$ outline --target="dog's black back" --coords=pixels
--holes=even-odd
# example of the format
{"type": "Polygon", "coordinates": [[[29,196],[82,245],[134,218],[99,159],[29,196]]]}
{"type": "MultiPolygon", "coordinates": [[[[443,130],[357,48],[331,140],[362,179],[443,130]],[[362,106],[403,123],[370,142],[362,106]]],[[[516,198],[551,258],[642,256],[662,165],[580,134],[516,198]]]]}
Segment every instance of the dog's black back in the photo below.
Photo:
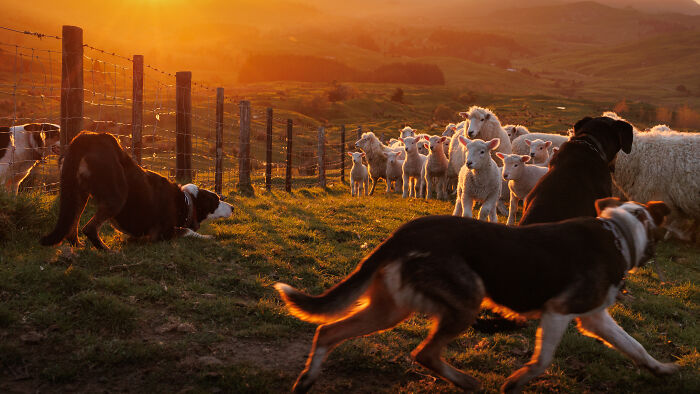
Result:
{"type": "Polygon", "coordinates": [[[558,221],[581,216],[595,216],[596,212],[594,204],[595,200],[612,196],[612,180],[610,172],[610,166],[619,150],[629,153],[631,149],[633,134],[632,126],[626,122],[606,117],[591,118],[587,117],[576,123],[573,136],[570,141],[564,143],[549,163],[550,170],[539,181],[525,199],[523,216],[520,225],[558,221]]]}

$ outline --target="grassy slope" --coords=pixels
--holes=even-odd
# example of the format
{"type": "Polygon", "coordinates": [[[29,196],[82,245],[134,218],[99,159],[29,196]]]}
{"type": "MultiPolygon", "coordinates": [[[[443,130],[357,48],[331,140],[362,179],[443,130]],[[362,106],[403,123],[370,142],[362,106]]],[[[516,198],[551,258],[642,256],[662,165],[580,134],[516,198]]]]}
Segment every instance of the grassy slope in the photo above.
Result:
{"type": "MultiPolygon", "coordinates": [[[[236,212],[232,218],[205,226],[202,232],[216,235],[216,240],[183,239],[149,245],[130,244],[107,227],[102,231],[107,244],[119,252],[105,253],[83,248],[72,255],[66,249],[40,248],[35,241],[55,223],[56,203],[44,196],[22,196],[18,201],[0,194],[0,391],[33,391],[39,387],[49,391],[148,390],[172,392],[184,389],[191,391],[276,392],[287,390],[302,367],[315,328],[288,316],[270,285],[281,280],[313,293],[320,293],[353,269],[358,260],[404,221],[427,214],[450,213],[450,203],[407,200],[380,194],[366,200],[349,199],[346,188],[337,184],[328,190],[298,189],[291,197],[281,191],[250,198],[229,195],[236,212]]],[[[660,380],[636,369],[629,360],[569,328],[551,369],[527,388],[539,392],[692,392],[700,386],[700,358],[696,348],[700,335],[700,249],[676,243],[662,243],[659,248],[659,262],[669,281],[661,284],[651,268],[642,269],[628,278],[629,295],[611,309],[617,321],[656,357],[665,361],[677,360],[684,367],[679,374],[660,380]]],[[[408,358],[408,353],[427,335],[428,321],[417,315],[390,332],[346,342],[330,355],[316,392],[455,392],[452,386],[432,378],[408,358]]],[[[478,377],[487,392],[496,390],[506,376],[529,358],[534,344],[535,322],[523,329],[496,334],[470,329],[448,347],[446,358],[478,377]]]]}

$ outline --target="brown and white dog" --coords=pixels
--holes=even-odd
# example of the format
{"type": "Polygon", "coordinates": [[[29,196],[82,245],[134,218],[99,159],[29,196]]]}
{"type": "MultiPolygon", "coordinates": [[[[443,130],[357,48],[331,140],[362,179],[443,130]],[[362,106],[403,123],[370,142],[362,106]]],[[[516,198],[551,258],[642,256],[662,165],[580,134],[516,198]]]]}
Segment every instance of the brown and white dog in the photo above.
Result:
{"type": "Polygon", "coordinates": [[[7,127],[0,127],[0,180],[8,192],[17,193],[20,184],[28,175],[34,166],[50,154],[52,148],[56,147],[60,139],[60,126],[48,123],[31,123],[29,124],[7,127]]]}
{"type": "Polygon", "coordinates": [[[66,238],[73,245],[79,244],[77,228],[81,215],[90,195],[95,200],[97,211],[82,231],[96,248],[108,249],[99,236],[100,226],[109,219],[118,230],[137,238],[145,238],[153,241],[170,239],[177,236],[208,237],[195,233],[203,220],[229,217],[232,213],[232,206],[220,200],[216,194],[191,184],[180,186],[154,172],[143,169],[123,150],[114,136],[110,134],[83,131],[74,138],[68,148],[62,167],[60,189],[60,213],[55,229],[39,241],[43,245],[54,245],[66,238]]]}
{"type": "Polygon", "coordinates": [[[295,383],[294,392],[306,392],[319,376],[323,360],[335,346],[348,339],[392,328],[415,312],[426,313],[435,320],[430,334],[412,354],[416,361],[442,378],[465,390],[476,390],[480,385],[476,379],[447,364],[440,356],[442,349],[475,321],[482,305],[501,312],[505,311],[540,320],[534,353],[530,362],[509,376],[501,388],[502,392],[519,392],[527,382],[544,372],[552,361],[556,349],[569,323],[575,319],[582,334],[599,337],[656,375],[670,374],[678,368],[674,363],[661,363],[651,357],[639,343],[616,324],[606,309],[614,304],[625,274],[648,261],[653,253],[652,231],[670,211],[663,202],[650,202],[646,205],[609,198],[596,201],[599,217],[574,218],[561,222],[514,227],[451,216],[432,216],[420,218],[404,224],[364,259],[350,275],[321,296],[309,296],[283,283],[275,285],[291,313],[302,320],[319,323],[306,366],[295,383]],[[534,252],[522,256],[522,246],[534,252]],[[522,245],[507,248],[502,245],[522,245]]]}

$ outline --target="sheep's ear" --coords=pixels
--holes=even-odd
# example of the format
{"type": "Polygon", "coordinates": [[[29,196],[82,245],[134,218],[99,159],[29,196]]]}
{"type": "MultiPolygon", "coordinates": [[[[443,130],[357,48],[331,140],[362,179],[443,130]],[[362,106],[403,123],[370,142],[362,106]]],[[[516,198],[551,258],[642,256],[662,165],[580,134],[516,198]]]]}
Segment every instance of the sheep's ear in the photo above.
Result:
{"type": "Polygon", "coordinates": [[[553,147],[552,150],[553,153],[555,153],[559,151],[561,149],[558,147],[553,147]]]}
{"type": "Polygon", "coordinates": [[[460,143],[465,146],[467,145],[468,141],[469,140],[465,137],[461,135],[458,138],[460,143]]]}
{"type": "Polygon", "coordinates": [[[442,136],[440,140],[440,142],[445,142],[447,138],[446,136],[442,136]]]}
{"type": "Polygon", "coordinates": [[[618,198],[614,197],[609,197],[607,198],[599,199],[595,201],[595,204],[597,215],[600,215],[605,209],[617,207],[623,204],[618,198]]]}
{"type": "Polygon", "coordinates": [[[531,141],[529,140],[525,140],[525,143],[529,146],[531,146],[531,141]]]}
{"type": "Polygon", "coordinates": [[[545,148],[549,148],[552,144],[552,141],[546,141],[545,144],[545,148]]]}
{"type": "Polygon", "coordinates": [[[661,201],[650,201],[645,204],[647,208],[647,210],[653,218],[656,225],[659,226],[663,223],[665,216],[670,215],[671,211],[665,203],[661,201]]]}
{"type": "Polygon", "coordinates": [[[496,156],[502,160],[503,160],[505,156],[504,155],[503,153],[499,152],[498,153],[497,151],[496,156]]]}
{"type": "Polygon", "coordinates": [[[531,157],[527,155],[522,155],[520,158],[523,163],[525,163],[529,161],[530,161],[531,157]]]}
{"type": "Polygon", "coordinates": [[[469,116],[469,112],[459,112],[459,116],[461,116],[465,118],[468,118],[469,116]]]}
{"type": "Polygon", "coordinates": [[[352,156],[351,157],[353,156],[352,152],[347,152],[348,156],[352,156]]]}
{"type": "Polygon", "coordinates": [[[489,113],[488,112],[485,116],[486,121],[487,120],[490,119],[491,114],[489,113]]]}
{"type": "Polygon", "coordinates": [[[362,152],[361,155],[361,157],[365,157],[366,156],[365,152],[362,152]]]}
{"type": "Polygon", "coordinates": [[[401,137],[397,139],[399,140],[399,141],[403,143],[404,141],[405,140],[401,137]]]}
{"type": "Polygon", "coordinates": [[[429,136],[425,135],[423,137],[424,139],[429,141],[429,136]]]}
{"type": "Polygon", "coordinates": [[[577,135],[580,131],[581,128],[587,123],[594,119],[591,117],[584,117],[584,118],[578,121],[574,126],[574,135],[577,135]]]}
{"type": "Polygon", "coordinates": [[[632,125],[624,121],[618,120],[614,122],[613,126],[618,133],[621,148],[623,152],[628,154],[631,152],[633,139],[633,129],[632,125]]]}
{"type": "Polygon", "coordinates": [[[495,138],[489,141],[488,141],[487,145],[490,150],[496,149],[500,144],[500,140],[499,138],[495,138]]]}

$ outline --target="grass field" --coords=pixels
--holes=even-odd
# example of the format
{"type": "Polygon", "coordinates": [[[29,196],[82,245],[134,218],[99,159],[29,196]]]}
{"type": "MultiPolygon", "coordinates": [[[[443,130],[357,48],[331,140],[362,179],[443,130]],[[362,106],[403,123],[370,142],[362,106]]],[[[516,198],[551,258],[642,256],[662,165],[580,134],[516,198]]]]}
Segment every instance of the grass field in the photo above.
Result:
{"type": "MultiPolygon", "coordinates": [[[[296,189],[293,194],[257,192],[257,197],[227,196],[236,209],[232,218],[205,225],[201,232],[214,235],[214,240],[183,239],[153,244],[132,244],[105,225],[102,236],[115,253],[98,252],[93,249],[43,248],[36,241],[54,225],[58,211],[54,197],[41,195],[0,196],[0,392],[97,392],[101,391],[206,392],[286,392],[304,365],[315,327],[289,317],[271,286],[280,280],[312,293],[320,293],[352,270],[360,259],[403,222],[423,215],[451,213],[452,205],[446,202],[409,200],[379,192],[369,199],[350,199],[347,188],[334,180],[328,189],[296,189]]],[[[683,368],[675,375],[662,380],[636,368],[628,359],[570,327],[548,372],[525,388],[531,392],[595,392],[648,393],[697,392],[700,387],[700,326],[700,248],[686,244],[666,242],[659,245],[657,259],[668,281],[662,283],[650,266],[629,276],[626,293],[612,309],[612,316],[658,360],[678,362],[683,368]]],[[[429,323],[424,316],[414,316],[393,330],[344,343],[330,355],[314,392],[456,392],[455,387],[436,379],[410,360],[409,353],[427,334],[429,323]]],[[[506,377],[532,355],[536,321],[518,329],[484,313],[480,322],[449,345],[444,357],[482,381],[484,393],[496,391],[506,377]],[[494,322],[505,330],[493,331],[494,322]]]]}

